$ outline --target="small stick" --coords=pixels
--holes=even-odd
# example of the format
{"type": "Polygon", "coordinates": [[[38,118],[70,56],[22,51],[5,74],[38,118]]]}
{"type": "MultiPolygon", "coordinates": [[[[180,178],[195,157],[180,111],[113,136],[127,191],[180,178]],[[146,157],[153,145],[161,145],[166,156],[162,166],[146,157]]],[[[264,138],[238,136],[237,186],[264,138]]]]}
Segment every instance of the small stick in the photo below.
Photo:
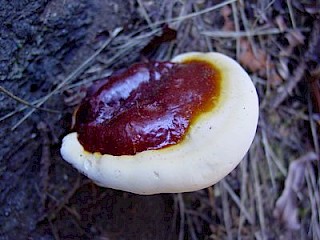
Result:
{"type": "Polygon", "coordinates": [[[287,2],[286,0],[289,11],[290,18],[293,28],[296,28],[295,15],[294,17],[293,10],[291,0],[287,0],[287,2]]]}
{"type": "Polygon", "coordinates": [[[271,109],[273,110],[277,108],[293,91],[294,89],[297,85],[303,78],[305,73],[306,67],[306,65],[304,61],[301,61],[299,65],[297,67],[292,76],[290,76],[290,82],[289,80],[285,87],[285,88],[279,95],[275,97],[275,99],[272,104],[271,109]]]}
{"type": "Polygon", "coordinates": [[[141,0],[137,0],[138,3],[141,9],[141,12],[148,24],[151,30],[152,28],[154,31],[155,26],[153,25],[151,20],[141,0]]]}
{"type": "Polygon", "coordinates": [[[181,193],[178,193],[177,195],[178,201],[180,212],[180,224],[179,235],[178,239],[181,240],[185,239],[184,238],[184,233],[185,217],[185,206],[183,198],[181,193]]]}
{"type": "MultiPolygon", "coordinates": [[[[110,38],[96,51],[88,58],[74,71],[70,74],[52,91],[45,96],[36,106],[39,107],[43,104],[57,92],[69,82],[78,76],[82,71],[88,67],[89,63],[90,63],[108,46],[112,41],[122,30],[122,28],[116,28],[113,32],[110,38]]],[[[27,113],[24,117],[13,126],[11,130],[14,130],[30,116],[36,110],[34,109],[33,109],[27,113]]]]}
{"type": "Polygon", "coordinates": [[[260,182],[259,177],[259,173],[257,165],[257,158],[253,156],[251,159],[251,167],[253,172],[254,180],[254,184],[255,194],[257,201],[258,214],[261,230],[261,235],[262,239],[266,239],[265,233],[266,233],[265,215],[264,210],[261,192],[260,182]]]}
{"type": "Polygon", "coordinates": [[[230,210],[230,206],[227,193],[223,183],[226,181],[224,180],[223,179],[219,185],[221,191],[222,203],[223,212],[224,224],[226,229],[227,237],[228,240],[232,240],[233,239],[231,230],[232,224],[230,220],[231,219],[230,210]]]}
{"type": "Polygon", "coordinates": [[[15,95],[11,92],[9,91],[5,88],[1,86],[0,87],[0,92],[4,93],[5,94],[16,101],[29,107],[44,111],[52,113],[60,113],[60,111],[50,109],[39,107],[30,103],[19,97],[15,95]]]}
{"type": "Polygon", "coordinates": [[[232,199],[236,204],[240,210],[244,215],[247,220],[250,224],[253,224],[253,221],[251,216],[247,210],[246,209],[244,205],[237,195],[232,189],[229,184],[225,181],[222,181],[221,183],[232,199]]]}
{"type": "MultiPolygon", "coordinates": [[[[236,32],[240,32],[240,27],[238,14],[237,9],[236,2],[234,2],[231,4],[233,13],[233,18],[235,26],[235,30],[236,32]]],[[[237,36],[236,39],[236,59],[239,60],[240,56],[240,37],[237,36]]]]}

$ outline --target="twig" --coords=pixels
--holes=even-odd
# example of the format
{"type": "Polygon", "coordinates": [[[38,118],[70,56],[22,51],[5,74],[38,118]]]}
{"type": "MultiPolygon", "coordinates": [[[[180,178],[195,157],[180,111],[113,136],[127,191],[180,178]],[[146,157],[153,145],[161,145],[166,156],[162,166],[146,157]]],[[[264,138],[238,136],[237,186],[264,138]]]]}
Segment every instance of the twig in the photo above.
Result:
{"type": "MultiPolygon", "coordinates": [[[[75,78],[97,57],[111,42],[122,30],[122,28],[118,28],[113,31],[113,32],[110,38],[91,56],[84,62],[73,72],[69,75],[51,92],[40,100],[36,105],[36,107],[40,107],[43,104],[69,82],[75,78]]],[[[141,32],[146,29],[148,28],[152,28],[160,25],[164,23],[167,23],[181,21],[203,14],[207,13],[214,10],[218,9],[237,0],[229,0],[224,2],[223,2],[214,6],[207,8],[196,13],[192,13],[187,15],[177,17],[177,18],[168,19],[161,21],[156,22],[150,25],[146,28],[146,27],[142,28],[136,32],[135,33],[141,32]]],[[[34,113],[35,109],[32,109],[11,128],[11,130],[14,130],[24,122],[28,117],[34,113]]]]}
{"type": "Polygon", "coordinates": [[[271,158],[277,167],[278,169],[282,174],[284,177],[287,173],[287,170],[286,169],[280,161],[278,157],[277,157],[275,153],[270,146],[270,144],[267,138],[266,137],[266,142],[269,154],[271,158]]]}
{"type": "Polygon", "coordinates": [[[64,206],[76,192],[79,189],[80,185],[80,175],[78,172],[77,178],[71,190],[65,194],[62,200],[60,200],[56,199],[53,195],[49,194],[47,195],[56,202],[56,204],[51,211],[50,213],[49,211],[50,216],[46,218],[50,219],[51,217],[52,216],[60,212],[60,211],[64,206]]]}
{"type": "Polygon", "coordinates": [[[177,195],[179,207],[180,215],[180,222],[179,233],[178,240],[183,240],[184,238],[184,233],[185,217],[185,206],[183,198],[181,193],[178,193],[177,195]]]}
{"type": "Polygon", "coordinates": [[[130,46],[128,43],[127,46],[123,46],[119,51],[106,61],[105,61],[102,59],[99,60],[104,64],[105,69],[106,68],[109,67],[111,64],[121,57],[125,55],[128,51],[129,50],[138,45],[141,44],[141,40],[136,39],[131,42],[130,41],[130,46]]]}
{"type": "Polygon", "coordinates": [[[265,235],[266,231],[265,218],[264,210],[261,193],[261,189],[260,185],[259,174],[257,166],[257,158],[253,156],[251,159],[251,167],[253,172],[254,180],[254,184],[255,194],[257,202],[258,214],[261,230],[261,235],[262,239],[266,239],[265,235]]]}
{"type": "Polygon", "coordinates": [[[216,10],[223,7],[224,6],[232,3],[237,1],[239,0],[230,0],[217,4],[213,6],[202,10],[198,12],[194,12],[189,14],[184,15],[181,13],[178,17],[166,19],[165,20],[157,21],[150,25],[142,27],[136,31],[134,31],[128,36],[135,36],[140,33],[151,28],[160,26],[161,25],[167,23],[167,24],[177,22],[186,20],[203,14],[208,13],[212,11],[216,10]]]}
{"type": "MultiPolygon", "coordinates": [[[[232,6],[233,16],[234,23],[235,27],[235,31],[238,32],[240,32],[240,27],[238,14],[236,2],[234,2],[230,5],[232,6]]],[[[236,59],[239,60],[240,54],[240,37],[236,37],[236,59]]]]}
{"type": "Polygon", "coordinates": [[[174,200],[174,204],[173,208],[174,210],[172,218],[171,233],[173,236],[176,231],[177,227],[178,209],[178,203],[179,205],[178,201],[177,196],[176,194],[172,194],[173,200],[174,200]]]}
{"type": "MultiPolygon", "coordinates": [[[[258,26],[257,25],[260,19],[261,20],[263,18],[262,16],[263,12],[266,16],[268,14],[264,13],[269,10],[267,9],[270,9],[273,4],[274,4],[275,0],[271,0],[267,5],[267,6],[264,7],[263,5],[261,10],[256,9],[259,13],[258,17],[257,15],[252,25],[252,26],[256,27],[254,26],[258,26]]],[[[268,1],[261,1],[264,6],[268,1]]]]}
{"type": "MultiPolygon", "coordinates": [[[[311,97],[309,94],[308,99],[308,107],[309,121],[312,137],[313,142],[316,154],[319,156],[320,156],[319,136],[318,136],[316,123],[312,117],[312,112],[313,114],[312,107],[311,97]]],[[[319,173],[320,171],[320,163],[318,160],[317,162],[317,166],[319,173]]]]}
{"type": "MultiPolygon", "coordinates": [[[[1,117],[0,118],[0,122],[5,120],[15,115],[16,114],[25,110],[29,107],[27,106],[25,106],[25,105],[17,109],[12,111],[5,115],[1,117]]],[[[38,102],[39,103],[43,98],[44,97],[40,98],[32,102],[30,103],[35,106],[38,102]]]]}
{"type": "MultiPolygon", "coordinates": [[[[240,202],[239,206],[244,206],[247,199],[247,185],[248,173],[247,169],[248,165],[248,156],[246,156],[242,161],[240,164],[241,172],[241,186],[240,195],[241,197],[239,202],[240,202]]],[[[241,239],[241,231],[244,224],[245,218],[243,210],[240,207],[240,213],[238,229],[238,239],[241,239]]],[[[250,223],[253,224],[253,223],[254,222],[250,223]]]]}
{"type": "MultiPolygon", "coordinates": [[[[175,19],[179,19],[185,17],[185,16],[189,16],[191,14],[187,14],[188,10],[190,10],[192,6],[191,3],[191,1],[189,0],[190,1],[185,1],[185,2],[182,6],[180,10],[177,18],[175,19]]],[[[185,19],[180,19],[182,20],[178,20],[171,23],[173,23],[175,28],[178,30],[180,29],[181,30],[180,28],[182,23],[185,19]]],[[[171,21],[171,19],[168,19],[166,20],[171,21]]],[[[190,32],[186,33],[184,34],[190,34],[188,33],[190,32]]],[[[192,18],[195,17],[194,15],[192,18]]]]}
{"type": "Polygon", "coordinates": [[[265,154],[267,161],[269,171],[271,179],[271,180],[273,191],[274,192],[276,188],[275,178],[274,173],[274,171],[271,164],[271,158],[269,149],[269,145],[268,145],[266,133],[264,129],[263,128],[261,132],[262,134],[262,141],[265,153],[265,154]]]}
{"type": "MultiPolygon", "coordinates": [[[[216,37],[225,38],[234,38],[238,39],[241,37],[252,37],[257,36],[272,35],[281,34],[285,33],[281,30],[277,28],[270,28],[268,29],[259,29],[244,31],[237,30],[235,31],[218,31],[220,30],[212,31],[202,31],[201,34],[206,36],[213,37],[218,38],[216,37]]],[[[306,28],[301,28],[300,31],[310,31],[310,29],[306,28]]],[[[293,30],[291,29],[287,29],[285,32],[287,32],[289,32],[293,30]]]]}
{"type": "MultiPolygon", "coordinates": [[[[194,20],[198,20],[199,24],[195,24],[196,27],[199,33],[203,32],[205,28],[204,27],[204,23],[202,18],[199,18],[194,20]]],[[[204,35],[204,38],[208,49],[211,53],[213,51],[213,47],[211,42],[212,41],[208,38],[209,37],[204,35]]],[[[193,4],[195,11],[195,12],[199,12],[199,9],[197,5],[195,4],[193,4]]]]}
{"type": "Polygon", "coordinates": [[[215,200],[214,202],[215,198],[213,186],[211,186],[207,188],[209,201],[209,205],[211,210],[210,212],[211,216],[214,216],[215,200]]]}
{"type": "Polygon", "coordinates": [[[190,14],[182,16],[176,17],[177,18],[168,19],[156,22],[153,24],[152,25],[156,26],[160,25],[164,23],[170,23],[174,22],[181,21],[188,19],[204,14],[218,9],[223,7],[224,6],[232,3],[238,1],[236,0],[229,0],[221,3],[197,12],[194,12],[190,14]]]}
{"type": "Polygon", "coordinates": [[[141,0],[137,0],[138,3],[141,9],[141,12],[148,24],[151,30],[152,28],[154,31],[155,26],[153,26],[152,22],[144,6],[144,5],[141,0]]]}
{"type": "Polygon", "coordinates": [[[21,98],[15,95],[6,89],[4,87],[0,86],[0,92],[2,92],[8,96],[16,101],[29,107],[34,108],[38,110],[40,110],[52,113],[60,113],[60,111],[44,108],[39,107],[33,104],[28,102],[21,98]]]}
{"type": "Polygon", "coordinates": [[[293,10],[291,0],[287,0],[286,2],[288,7],[290,18],[292,25],[293,28],[296,28],[295,15],[294,17],[293,10]]]}
{"type": "Polygon", "coordinates": [[[227,191],[232,199],[236,204],[240,210],[244,215],[247,220],[250,224],[253,224],[253,221],[251,216],[247,210],[246,209],[244,205],[236,194],[232,189],[229,184],[225,181],[221,181],[221,183],[223,186],[227,191]]]}
{"type": "MultiPolygon", "coordinates": [[[[103,63],[103,67],[107,69],[110,65],[120,58],[127,54],[131,49],[135,48],[139,45],[143,44],[144,43],[140,40],[143,40],[152,36],[161,30],[160,28],[159,28],[145,34],[142,34],[129,40],[130,41],[125,41],[124,44],[114,48],[118,49],[114,55],[106,60],[102,59],[97,60],[103,63]]],[[[66,90],[86,84],[94,81],[99,79],[107,77],[111,75],[112,71],[110,69],[110,71],[103,73],[105,74],[99,77],[100,78],[94,77],[92,77],[81,81],[63,88],[62,90],[66,90]]]]}
{"type": "Polygon", "coordinates": [[[62,89],[65,91],[66,90],[70,90],[76,88],[78,88],[86,84],[89,84],[102,79],[108,78],[112,73],[112,71],[111,70],[101,74],[103,75],[89,77],[85,79],[73,84],[70,84],[62,89]]]}
{"type": "Polygon", "coordinates": [[[185,213],[188,215],[190,215],[198,217],[202,220],[210,224],[211,222],[212,224],[212,219],[206,215],[206,214],[196,210],[189,209],[185,209],[185,213]]]}
{"type": "Polygon", "coordinates": [[[190,233],[191,237],[192,240],[198,240],[198,238],[195,231],[193,224],[193,223],[189,214],[186,214],[187,223],[188,225],[188,229],[190,233]]]}
{"type": "Polygon", "coordinates": [[[225,183],[224,185],[223,183],[227,182],[224,180],[223,179],[219,185],[221,192],[222,203],[223,213],[224,222],[226,230],[228,240],[232,240],[233,239],[231,229],[232,225],[230,221],[231,217],[230,212],[230,205],[228,200],[228,196],[224,187],[225,183]]]}
{"type": "Polygon", "coordinates": [[[305,174],[305,176],[307,184],[309,197],[311,205],[311,219],[310,230],[312,231],[313,237],[312,239],[320,239],[320,210],[319,190],[319,186],[317,186],[317,182],[315,178],[315,174],[310,164],[307,164],[307,170],[305,174]]]}
{"type": "MultiPolygon", "coordinates": [[[[45,96],[40,102],[35,105],[39,107],[43,104],[62,88],[64,86],[69,82],[78,76],[83,70],[87,68],[90,63],[105,49],[112,41],[122,30],[122,28],[116,28],[112,33],[110,38],[107,40],[105,42],[95,53],[88,58],[75,70],[70,74],[52,91],[45,96]]],[[[29,117],[35,110],[36,109],[33,109],[27,113],[24,117],[13,126],[11,130],[15,129],[29,117]]]]}
{"type": "Polygon", "coordinates": [[[56,228],[50,219],[48,219],[49,224],[54,238],[56,240],[60,240],[59,234],[56,228]]]}
{"type": "Polygon", "coordinates": [[[301,61],[299,65],[297,67],[292,76],[290,76],[290,80],[286,85],[283,90],[279,95],[275,97],[273,102],[271,104],[271,109],[273,110],[277,108],[292,92],[293,90],[296,86],[302,79],[304,76],[305,70],[306,68],[305,61],[301,61]]]}
{"type": "Polygon", "coordinates": [[[255,56],[257,55],[257,51],[252,37],[249,33],[252,31],[250,31],[249,22],[246,16],[245,9],[245,2],[243,0],[239,0],[240,10],[240,14],[241,18],[245,31],[247,35],[246,35],[249,41],[253,52],[255,56]]]}

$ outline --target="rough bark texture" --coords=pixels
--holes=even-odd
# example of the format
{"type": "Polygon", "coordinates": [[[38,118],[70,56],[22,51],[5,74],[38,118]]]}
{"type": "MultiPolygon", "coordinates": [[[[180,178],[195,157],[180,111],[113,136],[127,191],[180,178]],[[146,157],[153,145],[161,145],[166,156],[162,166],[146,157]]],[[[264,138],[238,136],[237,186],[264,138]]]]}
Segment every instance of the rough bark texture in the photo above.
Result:
{"type": "MultiPolygon", "coordinates": [[[[157,232],[160,240],[165,238],[166,226],[160,225],[156,222],[171,213],[165,210],[165,198],[161,197],[138,198],[112,190],[105,191],[95,203],[91,197],[102,192],[99,188],[83,181],[82,177],[62,160],[59,153],[59,147],[62,136],[70,126],[70,114],[72,109],[65,109],[62,94],[55,94],[43,107],[57,110],[62,113],[50,113],[38,110],[14,130],[11,128],[31,109],[29,108],[0,122],[0,207],[0,239],[25,239],[29,237],[36,239],[52,239],[58,236],[62,239],[74,237],[84,239],[90,239],[96,235],[100,236],[109,231],[116,232],[114,239],[124,238],[124,227],[127,237],[141,230],[141,234],[149,239],[157,232]],[[74,222],[73,211],[64,207],[69,201],[77,205],[80,215],[76,218],[80,222],[74,222]],[[100,216],[104,219],[98,223],[94,219],[100,216]],[[78,231],[80,226],[85,228],[87,232],[78,231]],[[136,224],[129,223],[132,219],[136,219],[136,224]],[[72,195],[72,189],[77,192],[76,196],[72,195]],[[154,202],[158,205],[154,210],[154,202]],[[144,219],[149,213],[149,218],[144,219]]],[[[131,1],[102,1],[54,0],[50,1],[18,0],[12,1],[0,0],[0,83],[2,87],[30,103],[46,95],[81,63],[94,52],[97,38],[119,26],[125,26],[138,16],[131,1]]],[[[23,106],[4,94],[0,94],[1,117],[23,106]]]]}

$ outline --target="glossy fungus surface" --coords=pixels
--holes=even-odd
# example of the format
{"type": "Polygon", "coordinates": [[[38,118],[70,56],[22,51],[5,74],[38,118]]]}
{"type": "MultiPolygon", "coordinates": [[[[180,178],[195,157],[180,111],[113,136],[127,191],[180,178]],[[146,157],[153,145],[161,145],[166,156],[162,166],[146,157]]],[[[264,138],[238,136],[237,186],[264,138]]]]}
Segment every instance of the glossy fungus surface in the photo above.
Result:
{"type": "Polygon", "coordinates": [[[152,62],[135,64],[126,70],[110,77],[89,94],[79,107],[75,116],[75,129],[78,134],[78,139],[86,151],[117,156],[124,155],[133,155],[139,152],[158,149],[177,144],[183,140],[188,130],[201,114],[212,110],[219,99],[220,89],[220,73],[210,62],[191,58],[182,63],[162,62],[152,62]]]}

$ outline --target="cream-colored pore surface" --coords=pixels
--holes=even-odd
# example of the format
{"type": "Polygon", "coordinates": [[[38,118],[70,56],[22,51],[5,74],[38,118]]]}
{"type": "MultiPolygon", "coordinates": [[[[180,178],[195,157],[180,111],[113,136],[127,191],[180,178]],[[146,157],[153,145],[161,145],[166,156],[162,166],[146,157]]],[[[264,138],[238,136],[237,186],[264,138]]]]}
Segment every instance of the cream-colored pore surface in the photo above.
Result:
{"type": "Polygon", "coordinates": [[[89,153],[84,150],[77,138],[77,133],[70,133],[63,140],[61,151],[62,157],[76,168],[101,186],[117,189],[140,194],[172,193],[194,191],[213,185],[234,169],[247,152],[253,140],[256,130],[258,118],[258,97],[254,86],[249,76],[239,64],[227,56],[217,53],[206,53],[192,52],[179,55],[171,61],[180,62],[194,58],[211,62],[221,73],[221,93],[218,104],[213,110],[200,116],[192,126],[183,142],[173,146],[157,150],[149,150],[132,155],[114,156],[106,154],[102,155],[98,153],[89,153]]]}

